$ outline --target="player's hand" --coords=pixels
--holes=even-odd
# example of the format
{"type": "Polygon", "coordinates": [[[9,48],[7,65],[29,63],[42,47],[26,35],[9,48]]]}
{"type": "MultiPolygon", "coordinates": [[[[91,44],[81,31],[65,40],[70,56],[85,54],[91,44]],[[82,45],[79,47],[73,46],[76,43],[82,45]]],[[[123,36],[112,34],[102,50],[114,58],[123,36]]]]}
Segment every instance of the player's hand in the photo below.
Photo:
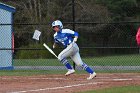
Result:
{"type": "Polygon", "coordinates": [[[55,48],[54,44],[52,48],[54,49],[55,48]]]}
{"type": "Polygon", "coordinates": [[[73,42],[77,42],[78,37],[76,35],[73,40],[73,42]]]}
{"type": "Polygon", "coordinates": [[[56,48],[56,43],[53,44],[53,49],[56,48]]]}

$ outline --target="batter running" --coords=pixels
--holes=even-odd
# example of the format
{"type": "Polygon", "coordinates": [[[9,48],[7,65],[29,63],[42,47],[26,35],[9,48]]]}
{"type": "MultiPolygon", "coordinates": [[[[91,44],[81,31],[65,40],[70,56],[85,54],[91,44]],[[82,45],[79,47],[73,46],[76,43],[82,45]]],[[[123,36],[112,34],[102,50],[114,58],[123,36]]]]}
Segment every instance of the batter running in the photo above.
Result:
{"type": "Polygon", "coordinates": [[[92,69],[86,64],[82,61],[79,53],[79,48],[77,44],[76,43],[76,42],[78,38],[78,33],[73,31],[69,29],[63,29],[63,25],[61,21],[57,20],[53,22],[52,25],[53,29],[56,33],[54,35],[54,42],[53,47],[54,49],[57,45],[61,45],[64,46],[65,49],[58,55],[58,58],[62,64],[64,64],[68,70],[68,71],[65,75],[67,76],[74,73],[75,71],[67,59],[67,57],[69,57],[74,61],[77,66],[81,66],[84,70],[90,74],[88,78],[86,79],[89,80],[93,79],[96,75],[96,74],[93,69],[92,69]]]}

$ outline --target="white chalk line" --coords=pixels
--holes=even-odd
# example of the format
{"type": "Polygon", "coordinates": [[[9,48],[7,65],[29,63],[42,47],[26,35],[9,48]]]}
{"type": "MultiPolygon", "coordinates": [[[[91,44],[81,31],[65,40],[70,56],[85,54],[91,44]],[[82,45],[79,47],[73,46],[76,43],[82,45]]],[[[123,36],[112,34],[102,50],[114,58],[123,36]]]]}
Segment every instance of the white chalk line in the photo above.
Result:
{"type": "MultiPolygon", "coordinates": [[[[50,90],[54,90],[58,89],[69,88],[77,86],[81,86],[94,84],[95,85],[101,83],[105,83],[103,82],[96,82],[92,83],[88,83],[82,84],[71,85],[60,87],[44,88],[42,89],[30,90],[24,91],[10,92],[8,93],[21,93],[32,92],[36,92],[34,91],[38,92],[36,91],[50,90]]],[[[109,79],[115,81],[130,81],[134,79],[132,78],[125,78],[111,77],[98,77],[98,78],[102,79],[100,78],[105,79],[109,79]],[[111,79],[112,78],[114,79],[111,79]]],[[[35,80],[42,79],[57,80],[68,80],[70,79],[60,78],[24,78],[27,79],[31,79],[35,80]]],[[[19,78],[3,78],[5,77],[1,78],[2,79],[21,79],[19,78]]],[[[138,76],[134,77],[136,78],[140,77],[138,76]]],[[[96,76],[96,78],[97,78],[97,77],[96,76]]]]}
{"type": "Polygon", "coordinates": [[[113,81],[129,81],[134,80],[130,78],[126,79],[123,79],[119,78],[121,79],[113,79],[113,81]]]}
{"type": "Polygon", "coordinates": [[[8,93],[20,93],[33,92],[43,91],[52,90],[61,89],[68,88],[81,86],[90,85],[94,85],[99,84],[104,82],[93,82],[91,83],[86,83],[80,84],[70,85],[59,87],[45,88],[32,90],[21,91],[11,92],[8,93]]]}

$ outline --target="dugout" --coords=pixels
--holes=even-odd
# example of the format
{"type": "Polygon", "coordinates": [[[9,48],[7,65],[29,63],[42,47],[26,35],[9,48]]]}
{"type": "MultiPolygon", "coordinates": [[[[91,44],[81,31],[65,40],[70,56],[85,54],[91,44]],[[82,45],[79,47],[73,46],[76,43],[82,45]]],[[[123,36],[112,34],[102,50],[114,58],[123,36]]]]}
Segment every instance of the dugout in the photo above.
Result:
{"type": "Polygon", "coordinates": [[[15,8],[11,6],[7,5],[3,3],[0,3],[0,70],[4,69],[9,70],[13,69],[13,53],[14,51],[10,49],[13,49],[14,47],[14,38],[13,27],[12,23],[13,25],[13,13],[15,12],[15,8]]]}

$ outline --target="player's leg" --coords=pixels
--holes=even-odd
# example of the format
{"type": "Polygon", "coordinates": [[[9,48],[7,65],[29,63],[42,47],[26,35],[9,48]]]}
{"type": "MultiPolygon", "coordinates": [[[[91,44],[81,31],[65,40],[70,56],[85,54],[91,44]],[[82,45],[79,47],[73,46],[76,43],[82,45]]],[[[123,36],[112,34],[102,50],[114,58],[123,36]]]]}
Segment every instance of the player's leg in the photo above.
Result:
{"type": "Polygon", "coordinates": [[[91,74],[94,72],[87,64],[82,61],[80,56],[78,51],[75,55],[71,56],[71,59],[75,62],[77,66],[81,66],[84,70],[91,74]]]}
{"type": "Polygon", "coordinates": [[[61,52],[58,56],[58,58],[62,64],[66,65],[65,66],[68,70],[69,71],[65,74],[66,76],[71,74],[75,72],[75,71],[72,67],[69,62],[66,58],[71,56],[73,52],[73,48],[72,45],[69,45],[68,47],[61,52]]]}
{"type": "Polygon", "coordinates": [[[89,80],[94,78],[96,75],[95,71],[89,67],[86,63],[83,62],[80,56],[79,52],[78,52],[76,53],[74,54],[76,55],[71,56],[71,59],[77,64],[75,65],[81,66],[84,70],[90,74],[90,75],[87,79],[89,80]]]}
{"type": "Polygon", "coordinates": [[[76,52],[71,56],[71,58],[76,64],[76,65],[80,66],[86,71],[91,74],[94,72],[88,65],[83,62],[80,56],[79,52],[79,48],[77,44],[75,43],[74,42],[73,47],[75,49],[72,49],[76,52]]]}

